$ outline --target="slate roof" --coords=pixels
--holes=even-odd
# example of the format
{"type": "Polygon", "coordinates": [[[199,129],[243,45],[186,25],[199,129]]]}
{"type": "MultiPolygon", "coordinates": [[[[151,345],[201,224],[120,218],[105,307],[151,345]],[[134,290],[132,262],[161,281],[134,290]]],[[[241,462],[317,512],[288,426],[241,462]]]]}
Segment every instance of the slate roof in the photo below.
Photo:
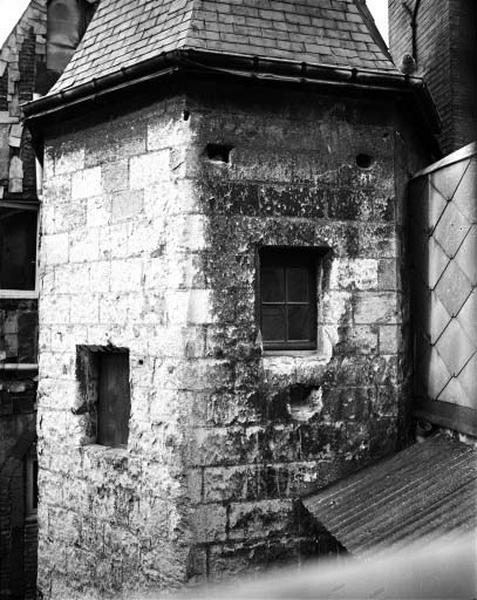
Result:
{"type": "Polygon", "coordinates": [[[449,534],[463,534],[477,530],[477,449],[442,435],[428,438],[423,444],[416,444],[394,455],[356,473],[303,500],[305,506],[323,526],[352,554],[363,557],[378,553],[385,549],[401,550],[417,542],[436,540],[449,534]]]}
{"type": "Polygon", "coordinates": [[[312,65],[343,67],[374,71],[397,72],[372,24],[369,13],[359,0],[102,0],[76,53],[50,94],[75,87],[87,82],[138,64],[173,50],[189,49],[231,55],[242,55],[267,59],[279,59],[312,65]]]}

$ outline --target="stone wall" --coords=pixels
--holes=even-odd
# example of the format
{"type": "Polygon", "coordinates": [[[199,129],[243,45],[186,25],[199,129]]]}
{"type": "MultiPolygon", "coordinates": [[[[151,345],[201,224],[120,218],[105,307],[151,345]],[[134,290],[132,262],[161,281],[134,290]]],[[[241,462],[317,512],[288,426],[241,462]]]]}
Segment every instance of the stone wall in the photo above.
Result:
{"type": "Polygon", "coordinates": [[[40,492],[40,586],[46,598],[93,598],[121,589],[175,586],[189,579],[229,575],[310,549],[319,552],[319,533],[297,527],[294,501],[303,490],[324,485],[396,449],[406,437],[407,366],[403,354],[404,304],[401,293],[403,180],[409,147],[397,131],[398,121],[391,104],[288,92],[286,97],[260,90],[230,89],[224,96],[207,87],[203,95],[190,93],[142,108],[130,98],[131,113],[97,112],[96,121],[78,120],[46,140],[44,202],[41,253],[39,426],[40,492]],[[319,294],[318,351],[267,356],[261,348],[256,308],[257,251],[260,246],[326,247],[319,294]],[[101,447],[91,437],[91,414],[85,414],[76,365],[78,346],[128,348],[130,359],[131,408],[128,449],[101,447]],[[231,149],[228,163],[208,157],[206,144],[221,144],[231,149]],[[359,153],[371,156],[371,167],[362,170],[355,162],[359,153]]]}

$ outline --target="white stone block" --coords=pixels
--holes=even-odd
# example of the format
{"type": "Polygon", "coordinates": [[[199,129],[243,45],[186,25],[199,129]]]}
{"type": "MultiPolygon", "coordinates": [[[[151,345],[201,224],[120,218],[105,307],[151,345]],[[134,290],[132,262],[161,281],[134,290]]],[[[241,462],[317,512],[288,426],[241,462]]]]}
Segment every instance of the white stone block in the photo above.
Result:
{"type": "Polygon", "coordinates": [[[129,237],[132,229],[132,223],[126,222],[114,225],[107,229],[102,229],[100,232],[100,253],[102,258],[108,257],[115,258],[125,258],[129,255],[128,246],[129,237]]]}
{"type": "Polygon", "coordinates": [[[110,283],[112,292],[120,292],[124,293],[130,291],[137,291],[141,288],[142,270],[142,261],[139,259],[132,259],[128,260],[113,260],[111,263],[111,279],[110,283]]]}
{"type": "Polygon", "coordinates": [[[167,242],[169,248],[182,248],[191,251],[197,251],[206,248],[206,218],[202,215],[182,215],[171,218],[168,222],[167,227],[167,242]]]}
{"type": "Polygon", "coordinates": [[[157,230],[154,223],[137,222],[137,221],[130,224],[128,240],[128,256],[134,256],[149,255],[157,250],[163,242],[163,237],[162,232],[157,230]]]}
{"type": "Polygon", "coordinates": [[[70,235],[70,240],[69,259],[71,263],[82,262],[90,262],[98,260],[99,256],[99,229],[82,229],[74,231],[70,235]]]}
{"type": "Polygon", "coordinates": [[[330,277],[330,289],[352,289],[363,290],[376,289],[378,286],[378,267],[379,261],[375,259],[342,259],[338,258],[333,260],[330,277]]]}
{"type": "Polygon", "coordinates": [[[75,172],[72,177],[72,201],[82,198],[88,198],[101,195],[102,191],[101,180],[101,167],[94,167],[75,172]]]}
{"type": "Polygon", "coordinates": [[[40,254],[42,263],[48,265],[68,263],[69,253],[69,237],[67,233],[60,233],[62,234],[44,235],[41,240],[41,245],[40,254]]]}
{"type": "Polygon", "coordinates": [[[130,158],[130,189],[145,189],[150,185],[162,180],[168,180],[170,175],[169,162],[169,150],[162,150],[160,151],[130,158]]]}
{"type": "Polygon", "coordinates": [[[111,204],[111,214],[113,222],[120,222],[124,220],[137,219],[142,211],[143,205],[143,194],[137,190],[133,192],[117,192],[112,195],[111,204]]]}
{"type": "Polygon", "coordinates": [[[99,293],[108,292],[110,288],[111,266],[110,261],[101,261],[99,262],[95,262],[90,265],[89,278],[89,290],[93,293],[99,293]]]}
{"type": "Polygon", "coordinates": [[[75,265],[70,264],[58,266],[55,271],[55,275],[56,293],[69,294],[79,292],[84,292],[88,285],[89,277],[89,266],[85,263],[81,264],[75,265]]]}
{"type": "Polygon", "coordinates": [[[128,307],[127,302],[128,298],[126,294],[126,301],[120,294],[114,295],[109,294],[107,295],[102,295],[99,300],[99,323],[110,326],[113,325],[119,325],[124,326],[128,320],[128,307]]]}
{"type": "Polygon", "coordinates": [[[169,292],[166,295],[166,305],[168,318],[170,323],[175,325],[184,324],[207,324],[213,322],[211,311],[211,294],[210,290],[193,289],[192,290],[169,292]]]}
{"type": "Polygon", "coordinates": [[[373,324],[377,323],[388,324],[396,324],[399,322],[398,313],[398,300],[396,294],[392,293],[375,293],[367,292],[359,295],[356,299],[354,310],[354,320],[356,324],[373,324]]]}
{"type": "Polygon", "coordinates": [[[147,148],[151,151],[178,145],[187,142],[191,136],[189,123],[175,118],[171,118],[166,122],[159,120],[153,120],[148,123],[147,134],[147,148]]]}
{"type": "Polygon", "coordinates": [[[70,322],[76,324],[95,324],[99,322],[99,301],[97,297],[87,294],[75,294],[71,296],[70,315],[70,322]]]}
{"type": "Polygon", "coordinates": [[[87,198],[87,227],[101,227],[109,224],[111,220],[111,202],[109,197],[101,196],[87,198]]]}
{"type": "Polygon", "coordinates": [[[160,218],[165,219],[167,215],[174,212],[177,208],[176,196],[177,192],[176,187],[171,181],[163,181],[155,184],[151,185],[144,189],[144,213],[147,219],[155,219],[160,218]]]}

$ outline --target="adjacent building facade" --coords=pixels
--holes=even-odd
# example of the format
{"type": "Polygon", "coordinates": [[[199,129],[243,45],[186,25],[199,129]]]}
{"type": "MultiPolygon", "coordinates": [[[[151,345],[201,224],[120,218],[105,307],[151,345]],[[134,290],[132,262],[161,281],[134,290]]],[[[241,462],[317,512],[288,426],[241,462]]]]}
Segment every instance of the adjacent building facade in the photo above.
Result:
{"type": "Polygon", "coordinates": [[[37,256],[42,177],[40,163],[36,160],[30,132],[24,124],[22,104],[30,101],[37,95],[46,93],[64,68],[76,46],[94,6],[91,2],[73,0],[32,0],[0,48],[0,598],[36,598],[37,526],[36,512],[37,492],[36,426],[36,390],[38,375],[37,345],[38,339],[38,287],[37,256]]]}
{"type": "Polygon", "coordinates": [[[477,63],[476,6],[474,0],[442,0],[437,3],[431,0],[415,0],[404,2],[400,0],[389,0],[390,50],[396,64],[400,64],[405,53],[415,58],[417,73],[422,76],[428,85],[439,112],[443,124],[439,139],[443,155],[457,150],[475,140],[477,131],[477,63]]]}

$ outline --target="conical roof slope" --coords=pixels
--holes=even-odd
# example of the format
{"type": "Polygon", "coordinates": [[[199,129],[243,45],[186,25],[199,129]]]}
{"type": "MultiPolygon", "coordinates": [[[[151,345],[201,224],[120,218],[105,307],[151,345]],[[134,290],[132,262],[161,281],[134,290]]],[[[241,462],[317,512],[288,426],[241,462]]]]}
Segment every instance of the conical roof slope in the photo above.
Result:
{"type": "Polygon", "coordinates": [[[67,68],[50,93],[68,89],[136,65],[170,51],[191,49],[230,56],[246,56],[264,59],[283,60],[317,66],[325,65],[375,71],[397,72],[374,26],[369,13],[361,0],[102,0],[81,43],[67,68]]]}

